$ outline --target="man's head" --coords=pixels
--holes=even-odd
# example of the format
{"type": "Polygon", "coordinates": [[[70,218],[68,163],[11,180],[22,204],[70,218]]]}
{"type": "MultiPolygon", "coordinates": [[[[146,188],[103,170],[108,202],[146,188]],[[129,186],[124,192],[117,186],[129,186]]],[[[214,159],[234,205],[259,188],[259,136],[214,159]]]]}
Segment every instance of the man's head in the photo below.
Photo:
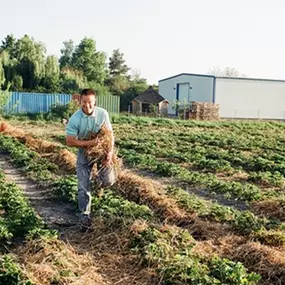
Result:
{"type": "Polygon", "coordinates": [[[94,90],[92,89],[83,89],[81,93],[80,100],[82,109],[85,114],[90,115],[91,115],[96,105],[96,94],[94,90]]]}

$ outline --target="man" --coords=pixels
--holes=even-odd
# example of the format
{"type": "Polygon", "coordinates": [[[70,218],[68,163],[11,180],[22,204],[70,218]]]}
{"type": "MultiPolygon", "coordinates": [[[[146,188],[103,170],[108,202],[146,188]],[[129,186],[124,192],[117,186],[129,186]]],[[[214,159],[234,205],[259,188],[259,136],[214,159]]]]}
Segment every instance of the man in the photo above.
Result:
{"type": "MultiPolygon", "coordinates": [[[[80,218],[82,229],[85,229],[91,226],[90,211],[91,213],[91,197],[90,188],[91,170],[93,165],[88,162],[87,158],[84,154],[84,147],[99,145],[100,141],[97,139],[86,140],[90,132],[97,133],[104,124],[108,129],[112,131],[112,127],[110,121],[108,113],[105,109],[96,106],[96,93],[91,89],[84,89],[81,93],[80,100],[81,108],[72,115],[66,126],[66,142],[68,146],[79,148],[77,159],[76,169],[78,181],[78,204],[80,212],[80,218]]],[[[113,153],[113,145],[111,150],[107,155],[106,161],[102,163],[105,165],[110,165],[113,153]]]]}

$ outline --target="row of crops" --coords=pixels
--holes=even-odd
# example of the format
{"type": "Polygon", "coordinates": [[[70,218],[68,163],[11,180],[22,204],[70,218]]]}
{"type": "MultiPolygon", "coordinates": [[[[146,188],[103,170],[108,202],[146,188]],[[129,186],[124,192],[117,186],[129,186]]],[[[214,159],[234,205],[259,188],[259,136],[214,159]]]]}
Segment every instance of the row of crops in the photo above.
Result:
{"type": "MultiPolygon", "coordinates": [[[[212,131],[216,133],[219,127],[222,134],[225,128],[229,130],[247,134],[245,130],[234,125],[195,124],[170,125],[169,121],[158,120],[153,123],[132,121],[125,124],[121,121],[114,125],[120,155],[130,164],[156,173],[163,176],[173,176],[182,186],[157,187],[147,179],[143,179],[131,173],[123,172],[120,176],[119,182],[111,189],[107,190],[101,198],[93,198],[93,212],[104,220],[108,231],[113,232],[119,231],[127,241],[123,251],[135,252],[144,266],[152,269],[158,279],[167,284],[257,284],[259,278],[265,284],[274,284],[285,279],[284,270],[284,259],[282,255],[285,238],[282,216],[272,215],[272,211],[266,212],[266,208],[263,204],[264,213],[259,213],[254,203],[272,201],[280,202],[282,197],[282,184],[265,187],[256,180],[254,184],[247,181],[226,181],[217,176],[221,172],[206,167],[200,168],[193,164],[198,160],[179,160],[179,156],[191,152],[191,147],[197,144],[202,149],[211,143],[187,140],[181,141],[175,132],[182,127],[184,133],[212,131]],[[186,192],[185,185],[205,187],[212,193],[223,193],[227,199],[238,198],[250,203],[253,211],[241,211],[199,198],[186,192]],[[176,157],[167,154],[169,149],[171,153],[176,153],[176,157]],[[181,148],[176,147],[180,144],[181,148]]],[[[72,152],[67,156],[61,155],[62,149],[69,152],[64,146],[41,141],[41,139],[27,140],[13,131],[13,136],[1,136],[0,146],[2,150],[8,153],[15,165],[23,167],[28,175],[34,180],[49,186],[61,198],[76,203],[76,178],[73,174],[75,167],[72,163],[72,152]],[[64,175],[56,163],[57,155],[61,157],[61,163],[69,166],[64,175]],[[52,151],[53,155],[46,155],[52,151]]],[[[236,166],[227,170],[230,177],[238,171],[249,171],[249,168],[236,166]]],[[[257,146],[260,150],[264,143],[254,147],[253,156],[258,154],[257,146]]],[[[218,151],[226,150],[228,146],[222,145],[218,151]]],[[[253,136],[254,130],[249,128],[248,135],[253,136]]],[[[200,152],[205,154],[212,152],[208,149],[200,152]]],[[[280,173],[283,180],[283,174],[275,169],[274,174],[280,173]]],[[[279,155],[282,156],[281,144],[279,147],[279,155]]],[[[61,141],[62,137],[52,138],[61,141]]],[[[276,146],[272,142],[271,149],[276,146]]],[[[218,135],[214,138],[218,140],[218,135]]]]}

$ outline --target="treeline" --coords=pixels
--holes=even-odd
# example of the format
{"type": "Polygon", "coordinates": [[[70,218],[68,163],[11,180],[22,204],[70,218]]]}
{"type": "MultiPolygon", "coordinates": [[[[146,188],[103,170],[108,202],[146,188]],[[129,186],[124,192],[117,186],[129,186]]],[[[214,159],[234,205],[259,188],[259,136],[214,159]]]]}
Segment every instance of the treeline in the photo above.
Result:
{"type": "Polygon", "coordinates": [[[96,42],[91,38],[83,38],[77,46],[72,40],[63,42],[60,59],[53,55],[47,55],[47,51],[44,44],[27,35],[17,40],[13,35],[7,35],[0,47],[0,90],[34,92],[59,93],[78,93],[81,89],[86,87],[95,89],[99,95],[104,95],[109,94],[121,96],[121,110],[127,110],[129,102],[141,92],[147,88],[147,83],[145,79],[140,76],[139,72],[132,70],[126,64],[123,53],[118,49],[113,50],[112,54],[108,59],[105,53],[96,49],[96,42]]]}

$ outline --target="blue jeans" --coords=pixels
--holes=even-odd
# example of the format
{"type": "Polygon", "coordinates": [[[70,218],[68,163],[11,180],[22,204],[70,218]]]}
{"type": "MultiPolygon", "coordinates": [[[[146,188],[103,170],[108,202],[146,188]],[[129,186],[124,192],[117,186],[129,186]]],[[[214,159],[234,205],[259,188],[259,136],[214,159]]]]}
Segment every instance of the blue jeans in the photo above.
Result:
{"type": "Polygon", "coordinates": [[[78,203],[79,211],[80,211],[82,215],[90,215],[91,209],[91,171],[93,164],[90,164],[84,154],[83,149],[78,150],[76,169],[78,181],[78,203]]]}

